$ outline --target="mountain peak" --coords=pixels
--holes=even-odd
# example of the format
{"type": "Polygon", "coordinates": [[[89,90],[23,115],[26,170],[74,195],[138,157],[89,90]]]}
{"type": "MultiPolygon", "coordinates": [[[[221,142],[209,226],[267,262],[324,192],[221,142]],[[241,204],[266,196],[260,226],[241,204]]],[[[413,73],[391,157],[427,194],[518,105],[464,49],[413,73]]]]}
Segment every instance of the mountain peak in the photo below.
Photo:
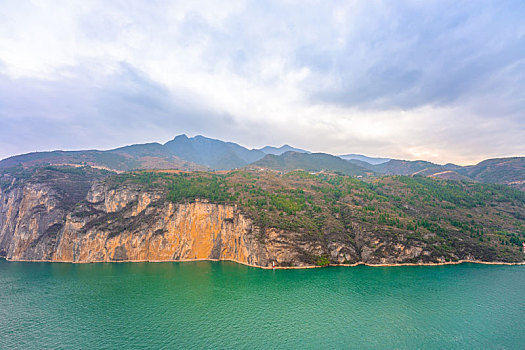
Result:
{"type": "Polygon", "coordinates": [[[251,150],[232,142],[228,142],[199,135],[189,138],[185,135],[179,135],[173,140],[165,144],[172,154],[182,159],[209,167],[218,170],[225,170],[239,168],[262,158],[266,154],[257,150],[251,150]]]}
{"type": "Polygon", "coordinates": [[[173,140],[173,141],[176,140],[185,140],[189,139],[186,134],[182,134],[175,136],[173,140]]]}

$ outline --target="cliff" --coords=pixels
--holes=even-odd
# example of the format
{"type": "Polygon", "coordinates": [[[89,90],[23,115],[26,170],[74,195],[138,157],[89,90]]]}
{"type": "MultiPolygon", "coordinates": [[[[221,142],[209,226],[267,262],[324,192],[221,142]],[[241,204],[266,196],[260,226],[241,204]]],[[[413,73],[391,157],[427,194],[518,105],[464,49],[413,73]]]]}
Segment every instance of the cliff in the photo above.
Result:
{"type": "Polygon", "coordinates": [[[241,263],[258,266],[271,266],[273,261],[279,265],[307,266],[307,254],[322,254],[320,247],[302,242],[296,233],[272,229],[264,232],[232,205],[214,204],[203,201],[175,204],[165,200],[165,193],[153,191],[144,191],[138,186],[123,186],[117,190],[98,182],[86,194],[85,200],[69,208],[59,208],[58,203],[68,199],[50,186],[30,184],[0,193],[0,254],[9,260],[38,260],[68,262],[151,261],[163,261],[204,259],[233,260],[241,263]]]}
{"type": "MultiPolygon", "coordinates": [[[[229,204],[212,202],[205,198],[168,200],[174,196],[168,187],[152,185],[150,179],[142,183],[132,176],[119,176],[108,182],[107,175],[93,168],[70,173],[59,169],[39,169],[27,179],[9,178],[0,188],[0,256],[10,260],[53,261],[82,263],[120,261],[167,261],[204,259],[231,260],[258,267],[283,266],[303,267],[329,264],[343,264],[366,263],[371,264],[436,263],[465,260],[517,262],[524,261],[518,250],[483,243],[466,235],[447,241],[424,228],[413,231],[401,230],[398,222],[394,226],[371,224],[370,219],[360,220],[351,217],[349,211],[337,210],[332,216],[324,215],[324,222],[317,232],[301,226],[291,226],[299,214],[291,215],[280,213],[269,223],[265,218],[276,211],[257,213],[257,208],[238,204],[231,200],[229,204]],[[277,222],[279,218],[287,218],[292,221],[277,222]]],[[[245,193],[261,194],[250,184],[245,193]]],[[[177,194],[185,193],[184,187],[178,188],[177,194]]],[[[206,188],[214,188],[214,183],[206,183],[206,188]]],[[[229,184],[234,189],[241,185],[229,184]]],[[[308,222],[306,216],[300,223],[308,222]]]]}

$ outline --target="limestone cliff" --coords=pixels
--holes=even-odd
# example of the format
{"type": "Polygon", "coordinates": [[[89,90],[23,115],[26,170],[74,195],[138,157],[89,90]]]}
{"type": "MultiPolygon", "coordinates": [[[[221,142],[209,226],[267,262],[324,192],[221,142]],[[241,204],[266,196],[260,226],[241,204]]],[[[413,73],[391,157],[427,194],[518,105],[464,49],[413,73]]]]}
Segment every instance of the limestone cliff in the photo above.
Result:
{"type": "Polygon", "coordinates": [[[206,259],[231,260],[257,266],[269,266],[273,263],[300,266],[309,265],[305,255],[320,255],[322,251],[319,245],[302,244],[297,234],[269,229],[263,232],[257,227],[234,206],[199,201],[177,204],[166,201],[164,193],[142,191],[140,187],[124,186],[118,189],[110,189],[102,183],[95,183],[86,195],[86,199],[69,208],[62,208],[57,204],[66,199],[51,187],[44,185],[28,184],[0,194],[0,253],[9,260],[41,260],[71,262],[152,261],[206,259]]]}

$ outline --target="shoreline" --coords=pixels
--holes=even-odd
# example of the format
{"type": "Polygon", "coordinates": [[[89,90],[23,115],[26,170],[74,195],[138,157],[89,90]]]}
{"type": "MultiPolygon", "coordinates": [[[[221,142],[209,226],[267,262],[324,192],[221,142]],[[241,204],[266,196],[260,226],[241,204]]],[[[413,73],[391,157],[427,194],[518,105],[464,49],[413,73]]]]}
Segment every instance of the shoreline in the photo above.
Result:
{"type": "Polygon", "coordinates": [[[174,262],[185,262],[208,261],[220,262],[221,261],[229,261],[246,266],[268,270],[311,269],[329,267],[355,267],[361,265],[371,267],[390,267],[413,266],[433,266],[456,265],[467,263],[486,265],[500,265],[504,266],[525,265],[525,261],[521,262],[490,262],[475,260],[463,260],[447,262],[427,263],[396,263],[374,264],[362,262],[359,262],[351,264],[330,264],[322,266],[313,265],[299,266],[278,266],[272,267],[255,265],[233,259],[213,259],[209,258],[193,259],[150,260],[146,259],[142,260],[101,261],[79,261],[51,260],[29,260],[25,259],[15,260],[9,259],[5,257],[0,257],[2,259],[9,262],[36,262],[59,263],[82,264],[111,263],[132,263],[147,262],[151,263],[174,262]]]}

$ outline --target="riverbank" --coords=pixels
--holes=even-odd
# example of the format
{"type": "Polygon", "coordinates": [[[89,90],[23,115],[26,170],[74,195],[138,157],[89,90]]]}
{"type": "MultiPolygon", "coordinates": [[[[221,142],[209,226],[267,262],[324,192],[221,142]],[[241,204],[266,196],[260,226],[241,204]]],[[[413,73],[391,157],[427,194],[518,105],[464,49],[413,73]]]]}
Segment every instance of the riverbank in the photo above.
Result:
{"type": "Polygon", "coordinates": [[[131,260],[109,261],[100,261],[78,262],[55,260],[27,260],[23,259],[13,260],[5,258],[0,258],[10,262],[41,262],[60,263],[83,264],[108,263],[133,263],[148,262],[152,263],[167,262],[185,262],[208,261],[212,261],[216,262],[223,261],[228,261],[240,264],[245,266],[269,270],[274,270],[278,269],[282,270],[297,269],[308,269],[328,267],[353,267],[361,265],[372,267],[390,267],[413,266],[432,266],[455,265],[466,263],[490,265],[505,265],[509,266],[516,265],[525,265],[525,261],[521,262],[490,262],[475,260],[463,260],[446,262],[426,263],[408,263],[386,264],[372,264],[363,262],[359,262],[351,264],[331,264],[320,266],[316,265],[296,266],[262,266],[251,264],[233,259],[190,259],[156,260],[131,260]]]}

